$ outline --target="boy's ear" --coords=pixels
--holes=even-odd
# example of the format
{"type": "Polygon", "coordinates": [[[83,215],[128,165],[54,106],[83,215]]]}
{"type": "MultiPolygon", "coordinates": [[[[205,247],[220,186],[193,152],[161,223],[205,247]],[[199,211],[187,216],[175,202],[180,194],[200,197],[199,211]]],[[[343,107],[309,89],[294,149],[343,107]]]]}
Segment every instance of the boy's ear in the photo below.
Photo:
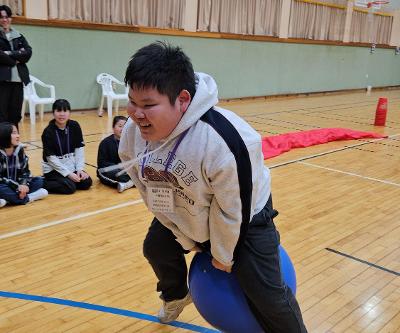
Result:
{"type": "Polygon", "coordinates": [[[191,96],[190,94],[186,89],[182,90],[178,96],[179,106],[180,104],[180,109],[182,113],[185,113],[191,101],[191,96]]]}

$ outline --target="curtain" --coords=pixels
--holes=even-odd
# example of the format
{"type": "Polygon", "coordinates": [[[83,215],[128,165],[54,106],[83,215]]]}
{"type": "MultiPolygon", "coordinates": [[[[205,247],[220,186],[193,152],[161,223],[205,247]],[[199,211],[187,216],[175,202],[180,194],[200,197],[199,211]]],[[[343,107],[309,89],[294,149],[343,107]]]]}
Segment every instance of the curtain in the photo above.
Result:
{"type": "MultiPolygon", "coordinates": [[[[54,19],[76,20],[93,22],[123,24],[152,27],[182,29],[185,6],[185,0],[48,0],[49,6],[49,18],[54,19]]],[[[278,36],[281,12],[282,0],[198,0],[198,17],[197,26],[199,31],[224,32],[237,34],[278,36]]],[[[339,41],[343,40],[346,13],[345,9],[337,8],[293,0],[289,24],[289,37],[316,40],[328,40],[339,41]]],[[[393,18],[388,16],[376,15],[353,11],[350,35],[350,42],[366,42],[384,44],[389,43],[393,18]]],[[[22,0],[2,0],[18,13],[22,12],[22,0]]],[[[318,0],[321,2],[347,6],[347,0],[318,0]]]]}
{"type": "Polygon", "coordinates": [[[353,11],[352,20],[350,31],[350,42],[360,42],[382,44],[389,44],[393,20],[393,16],[387,16],[375,15],[372,13],[367,13],[363,12],[353,11]]]}
{"type": "Polygon", "coordinates": [[[13,14],[13,15],[17,16],[21,16],[24,14],[23,11],[23,7],[22,0],[2,0],[1,2],[0,0],[0,4],[9,6],[10,7],[13,14]]]}
{"type": "Polygon", "coordinates": [[[183,15],[185,8],[185,0],[49,0],[49,19],[56,19],[75,20],[88,21],[102,23],[109,23],[135,25],[162,28],[174,28],[181,29],[183,26],[183,15]]]}
{"type": "Polygon", "coordinates": [[[198,11],[198,31],[223,32],[241,34],[278,36],[281,10],[282,0],[249,0],[245,1],[241,0],[199,0],[198,11]]]}
{"type": "Polygon", "coordinates": [[[317,40],[342,40],[344,35],[344,30],[346,14],[346,10],[344,9],[330,7],[316,4],[306,3],[298,1],[292,1],[291,14],[289,24],[289,37],[294,38],[299,38],[317,40]]]}

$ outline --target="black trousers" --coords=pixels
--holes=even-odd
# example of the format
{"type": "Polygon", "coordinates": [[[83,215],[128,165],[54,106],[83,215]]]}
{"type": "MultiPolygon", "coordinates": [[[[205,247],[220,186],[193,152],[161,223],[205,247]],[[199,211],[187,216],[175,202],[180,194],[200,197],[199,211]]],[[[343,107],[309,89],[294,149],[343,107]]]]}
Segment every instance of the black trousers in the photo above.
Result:
{"type": "Polygon", "coordinates": [[[117,176],[116,174],[120,171],[118,170],[114,171],[106,172],[101,172],[97,171],[97,176],[102,184],[115,188],[119,187],[118,186],[118,183],[125,183],[129,181],[130,179],[129,175],[125,173],[121,175],[117,176]]]}
{"type": "Polygon", "coordinates": [[[86,190],[90,188],[92,184],[92,180],[90,177],[86,179],[79,182],[75,182],[71,180],[67,177],[62,176],[61,174],[54,170],[44,174],[45,181],[44,182],[44,187],[49,193],[66,194],[73,194],[77,190],[86,190]]]}
{"type": "MultiPolygon", "coordinates": [[[[255,216],[249,225],[245,239],[238,249],[236,260],[231,273],[235,274],[245,294],[251,309],[261,326],[268,333],[282,332],[281,333],[307,332],[304,324],[299,306],[294,296],[282,279],[279,255],[279,236],[272,219],[274,212],[270,199],[263,210],[255,216]]],[[[187,268],[184,254],[187,253],[176,240],[172,232],[161,224],[157,219],[153,219],[144,243],[143,251],[145,256],[151,265],[158,279],[157,290],[161,292],[161,296],[165,301],[169,301],[182,298],[188,293],[187,278],[187,268]]]]}
{"type": "Polygon", "coordinates": [[[18,129],[18,124],[21,119],[21,112],[23,101],[23,83],[19,82],[6,82],[2,81],[0,84],[0,122],[9,122],[14,124],[18,129]]]}

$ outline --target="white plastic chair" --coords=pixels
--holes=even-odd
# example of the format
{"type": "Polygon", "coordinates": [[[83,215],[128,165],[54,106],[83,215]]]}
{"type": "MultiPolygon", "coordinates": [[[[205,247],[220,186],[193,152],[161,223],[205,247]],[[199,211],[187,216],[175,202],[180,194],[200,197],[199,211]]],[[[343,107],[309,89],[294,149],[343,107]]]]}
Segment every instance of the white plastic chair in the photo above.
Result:
{"type": "Polygon", "coordinates": [[[45,104],[50,104],[54,103],[55,99],[55,87],[52,85],[44,83],[34,76],[30,75],[30,81],[31,81],[28,85],[24,86],[24,99],[21,112],[22,120],[24,119],[26,105],[28,102],[29,108],[30,120],[31,124],[35,124],[36,110],[36,105],[40,105],[39,112],[41,121],[43,119],[44,107],[45,104]],[[41,97],[37,94],[35,86],[36,84],[42,87],[49,89],[50,95],[49,97],[41,97]]]}
{"type": "Polygon", "coordinates": [[[118,80],[110,74],[102,73],[97,76],[97,82],[101,85],[102,89],[102,93],[100,106],[98,110],[98,115],[101,116],[103,111],[104,98],[107,98],[107,107],[108,117],[112,118],[112,113],[113,103],[114,99],[116,101],[115,108],[116,112],[118,112],[119,104],[119,100],[128,100],[128,87],[122,82],[118,80]],[[115,90],[118,84],[125,87],[125,93],[116,93],[115,90]]]}

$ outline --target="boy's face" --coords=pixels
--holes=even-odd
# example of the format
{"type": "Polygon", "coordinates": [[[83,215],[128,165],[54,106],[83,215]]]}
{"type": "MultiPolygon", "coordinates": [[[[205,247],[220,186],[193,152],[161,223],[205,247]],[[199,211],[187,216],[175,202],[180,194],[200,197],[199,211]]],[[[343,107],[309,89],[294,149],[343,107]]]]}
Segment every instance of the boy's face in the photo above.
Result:
{"type": "Polygon", "coordinates": [[[13,146],[17,146],[20,142],[20,136],[17,128],[15,127],[17,126],[12,126],[13,128],[11,135],[11,145],[13,146]]]}
{"type": "Polygon", "coordinates": [[[113,132],[116,137],[119,138],[121,137],[122,130],[126,122],[125,120],[119,120],[119,122],[118,120],[113,128],[113,132]]]}
{"type": "Polygon", "coordinates": [[[139,128],[143,139],[147,141],[158,141],[167,138],[177,125],[190,104],[191,99],[190,94],[187,90],[182,90],[172,106],[167,95],[160,94],[157,89],[153,88],[143,88],[145,89],[129,88],[129,101],[127,111],[129,115],[139,128]]]}
{"type": "Polygon", "coordinates": [[[1,10],[0,13],[0,24],[2,28],[6,31],[8,31],[10,29],[11,23],[11,17],[8,17],[7,12],[5,10],[1,10]]]}
{"type": "Polygon", "coordinates": [[[70,110],[54,110],[53,117],[54,115],[55,122],[58,128],[64,128],[66,125],[70,117],[70,110]]]}

